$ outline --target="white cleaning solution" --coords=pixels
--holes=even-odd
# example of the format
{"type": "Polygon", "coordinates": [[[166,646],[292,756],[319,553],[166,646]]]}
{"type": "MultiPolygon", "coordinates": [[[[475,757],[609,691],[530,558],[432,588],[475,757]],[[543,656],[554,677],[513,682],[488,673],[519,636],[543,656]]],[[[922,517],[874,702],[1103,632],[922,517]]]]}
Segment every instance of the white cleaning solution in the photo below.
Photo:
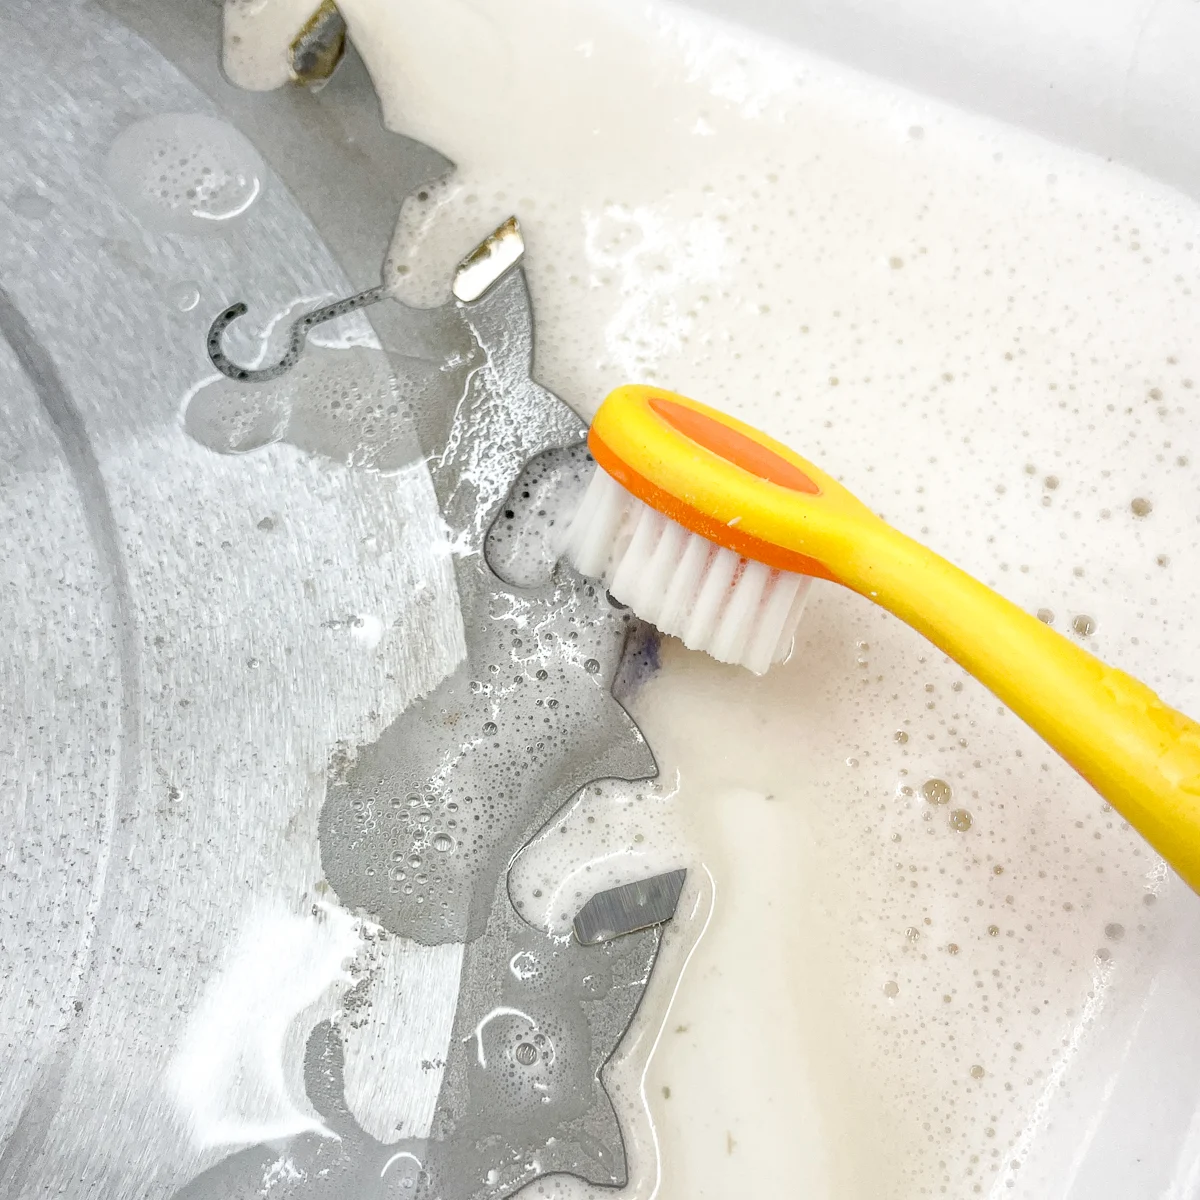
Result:
{"type": "MultiPolygon", "coordinates": [[[[458,165],[448,183],[406,203],[388,262],[388,279],[411,304],[444,300],[453,262],[512,212],[522,218],[537,325],[536,377],[587,416],[614,385],[655,381],[751,421],[824,467],[895,524],[1192,713],[1200,710],[1192,616],[1196,574],[1200,279],[1200,209],[1191,201],[1128,171],[914,96],[663,4],[584,0],[338,0],[393,128],[435,146],[458,165]]],[[[738,1195],[851,1199],[1060,1195],[1074,1149],[1047,1150],[1047,1132],[1090,1119],[1099,1093],[1078,1092],[1102,1021],[1144,993],[1182,889],[1135,834],[991,696],[910,630],[851,594],[817,582],[791,660],[761,680],[666,643],[661,673],[637,695],[636,714],[669,781],[646,828],[663,862],[689,861],[716,889],[710,922],[684,974],[648,1072],[619,1093],[638,1164],[631,1189],[666,1200],[738,1195]],[[648,1132],[630,1115],[643,1090],[656,1123],[648,1132]]],[[[278,84],[284,46],[255,30],[264,5],[232,6],[229,70],[250,87],[278,84]]],[[[513,875],[519,888],[616,853],[640,827],[623,809],[609,843],[589,845],[586,815],[575,814],[574,863],[533,858],[513,875]]],[[[669,935],[688,946],[708,914],[702,904],[669,935]]]]}

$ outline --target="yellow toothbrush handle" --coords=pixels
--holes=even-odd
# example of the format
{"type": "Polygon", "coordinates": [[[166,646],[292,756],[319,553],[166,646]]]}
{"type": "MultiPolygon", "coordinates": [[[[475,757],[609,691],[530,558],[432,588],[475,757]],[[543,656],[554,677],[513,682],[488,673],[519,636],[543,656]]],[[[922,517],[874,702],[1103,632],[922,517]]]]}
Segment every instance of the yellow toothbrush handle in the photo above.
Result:
{"type": "Polygon", "coordinates": [[[985,685],[1073,766],[1171,865],[1193,890],[1200,892],[1200,724],[1163,703],[1148,687],[1091,655],[931,551],[885,525],[862,538],[839,565],[842,581],[888,610],[928,638],[985,685]]]}
{"type": "Polygon", "coordinates": [[[1195,891],[1200,892],[1200,725],[1164,704],[1144,685],[1100,661],[919,544],[889,527],[835,479],[763,432],[686,397],[635,384],[612,392],[592,423],[589,446],[599,465],[644,503],[718,545],[774,568],[836,580],[869,597],[923,634],[977,678],[1051,745],[1150,842],[1195,891]]]}

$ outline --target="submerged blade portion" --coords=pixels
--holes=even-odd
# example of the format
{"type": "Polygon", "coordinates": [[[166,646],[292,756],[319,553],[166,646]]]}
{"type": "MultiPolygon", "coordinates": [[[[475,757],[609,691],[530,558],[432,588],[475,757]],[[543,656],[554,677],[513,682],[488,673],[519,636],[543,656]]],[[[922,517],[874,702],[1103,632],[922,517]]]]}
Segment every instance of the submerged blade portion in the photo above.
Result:
{"type": "Polygon", "coordinates": [[[575,918],[574,929],[577,940],[586,946],[608,941],[667,922],[674,916],[687,873],[686,869],[677,869],[663,874],[598,893],[586,903],[575,918]]]}

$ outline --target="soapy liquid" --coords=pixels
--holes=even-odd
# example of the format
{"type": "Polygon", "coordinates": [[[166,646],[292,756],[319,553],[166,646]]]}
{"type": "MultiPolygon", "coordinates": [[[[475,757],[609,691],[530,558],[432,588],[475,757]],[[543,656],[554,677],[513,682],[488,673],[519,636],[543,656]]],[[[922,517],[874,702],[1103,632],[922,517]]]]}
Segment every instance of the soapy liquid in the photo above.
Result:
{"type": "MultiPolygon", "coordinates": [[[[514,211],[523,221],[537,324],[536,377],[587,416],[621,382],[658,382],[752,421],[822,465],[889,520],[1185,709],[1200,710],[1188,567],[1197,553],[1196,398],[1200,380],[1200,213],[1191,201],[1122,169],[989,123],[664,5],[540,0],[338,0],[394,128],[437,147],[458,165],[449,181],[405,202],[386,278],[409,303],[440,303],[455,259],[514,211]]],[[[1069,1079],[1096,1019],[1121,994],[1136,994],[1163,935],[1156,917],[1177,884],[1135,833],[988,693],[902,624],[833,585],[816,584],[792,660],[760,680],[666,643],[662,671],[634,699],[634,712],[664,768],[657,791],[586,796],[564,819],[563,841],[534,844],[512,875],[529,916],[557,929],[582,878],[624,878],[614,859],[652,843],[659,858],[710,870],[716,904],[671,1008],[647,1075],[617,1089],[637,1162],[632,1190],[666,1200],[734,1194],[850,1197],[1039,1195],[1037,1152],[1047,1122],[1072,1099],[1069,1079]],[[631,1118],[643,1089],[657,1132],[631,1118]]],[[[286,78],[286,47],[270,34],[271,4],[228,9],[227,67],[240,83],[268,88],[286,78]]],[[[688,947],[708,914],[702,904],[669,934],[688,947]]],[[[569,1194],[571,1184],[541,1183],[535,1195],[569,1194]]]]}

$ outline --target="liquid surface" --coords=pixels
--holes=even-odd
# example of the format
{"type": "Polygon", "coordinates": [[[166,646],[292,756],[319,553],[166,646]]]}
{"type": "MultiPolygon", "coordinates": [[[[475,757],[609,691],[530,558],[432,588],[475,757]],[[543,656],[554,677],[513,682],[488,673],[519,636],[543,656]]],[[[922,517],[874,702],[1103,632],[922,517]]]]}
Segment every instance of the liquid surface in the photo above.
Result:
{"type": "MultiPolygon", "coordinates": [[[[658,382],[753,422],[832,472],[885,517],[1188,711],[1200,709],[1191,609],[1195,568],[1200,211],[1188,200],[1124,171],[661,7],[533,0],[340,0],[392,127],[444,151],[458,172],[407,202],[389,258],[389,282],[412,303],[442,300],[454,260],[514,211],[522,218],[537,325],[536,377],[587,415],[621,382],[658,382]]],[[[646,1078],[618,1089],[624,1104],[643,1086],[658,1132],[633,1137],[632,1190],[666,1200],[740,1194],[870,1197],[1063,1195],[1097,1160],[1081,1130],[1108,1103],[1101,1060],[1115,1071],[1137,1039],[1120,1040],[1123,1016],[1153,994],[1192,900],[1127,826],[987,693],[909,630],[857,598],[818,582],[791,661],[761,680],[666,645],[661,673],[635,697],[635,714],[664,769],[659,791],[587,796],[564,820],[569,846],[534,845],[512,879],[547,928],[562,926],[558,889],[576,890],[574,874],[652,841],[655,863],[705,865],[716,884],[712,920],[692,957],[646,1078]]],[[[227,63],[240,83],[277,84],[280,48],[265,36],[227,63]]],[[[626,876],[611,863],[596,874],[606,886],[626,876]]],[[[238,29],[252,33],[255,13],[242,5],[238,29]]]]}
{"type": "MultiPolygon", "coordinates": [[[[218,227],[243,217],[259,197],[262,187],[263,162],[257,151],[236,129],[215,118],[197,114],[166,114],[135,121],[116,138],[107,156],[106,173],[112,189],[147,228],[162,233],[199,234],[214,232],[218,227]]],[[[182,293],[177,303],[184,311],[195,305],[186,303],[182,293]]]]}

